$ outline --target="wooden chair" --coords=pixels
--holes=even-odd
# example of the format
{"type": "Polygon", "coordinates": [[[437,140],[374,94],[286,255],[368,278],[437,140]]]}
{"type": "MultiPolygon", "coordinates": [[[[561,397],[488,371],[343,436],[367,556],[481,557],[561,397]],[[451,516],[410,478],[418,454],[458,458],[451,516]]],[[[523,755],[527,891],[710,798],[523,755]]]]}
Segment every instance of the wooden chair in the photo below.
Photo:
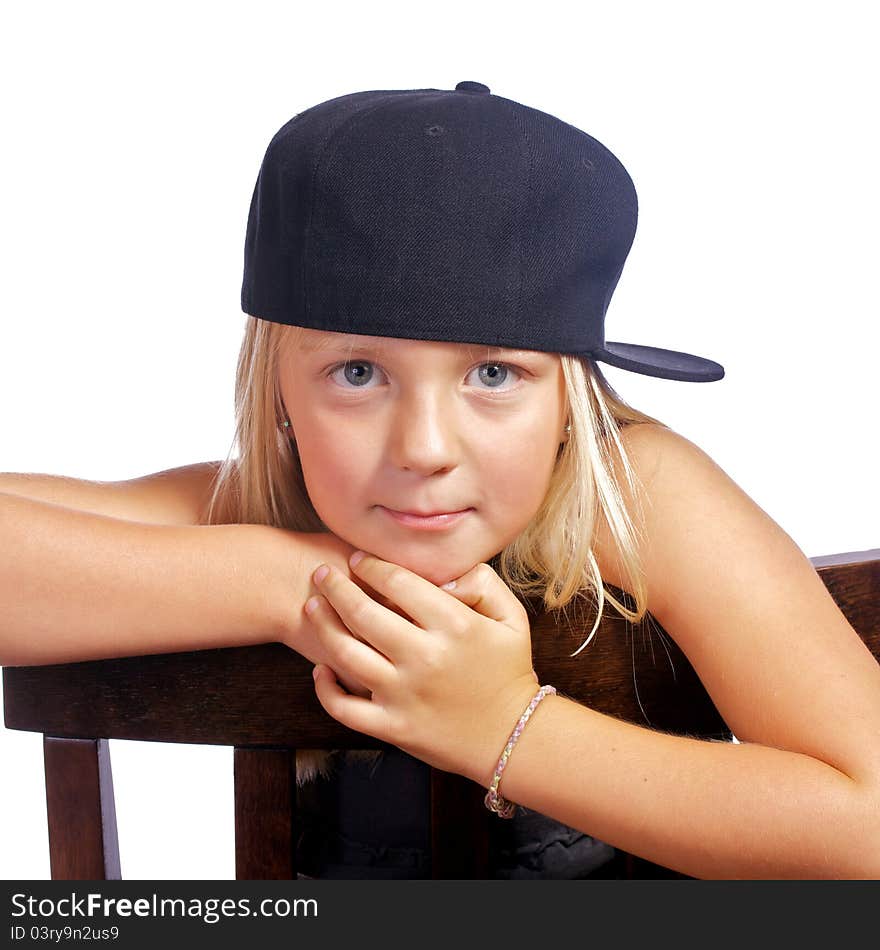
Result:
{"type": "MultiPolygon", "coordinates": [[[[52,879],[119,879],[121,874],[108,739],[112,738],[198,744],[234,746],[236,879],[292,879],[296,877],[294,832],[296,811],[294,752],[297,748],[382,748],[382,743],[343,727],[324,712],[314,694],[310,662],[280,644],[145,656],[47,666],[3,668],[6,728],[43,733],[51,870],[52,879]]],[[[596,709],[642,725],[703,738],[730,738],[730,733],[684,655],[655,620],[633,626],[608,610],[592,644],[575,658],[567,657],[584,639],[584,623],[563,624],[558,617],[537,611],[531,602],[534,664],[542,682],[552,682],[561,692],[596,709]]],[[[458,775],[431,770],[432,877],[437,878],[486,878],[489,821],[499,821],[482,804],[483,789],[458,775]]],[[[876,657],[880,656],[880,549],[813,558],[812,562],[836,603],[876,657]]],[[[612,876],[634,878],[684,876],[619,851],[612,876]]],[[[632,606],[631,596],[621,591],[618,596],[632,606]]]]}

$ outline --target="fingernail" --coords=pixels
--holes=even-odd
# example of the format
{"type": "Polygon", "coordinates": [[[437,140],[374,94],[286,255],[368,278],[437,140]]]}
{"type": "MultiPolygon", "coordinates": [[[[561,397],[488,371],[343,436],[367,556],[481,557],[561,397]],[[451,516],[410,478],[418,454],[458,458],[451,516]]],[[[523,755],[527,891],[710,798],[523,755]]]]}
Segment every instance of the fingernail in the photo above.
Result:
{"type": "Polygon", "coordinates": [[[365,556],[365,552],[358,550],[351,555],[349,562],[351,567],[355,567],[365,556]]]}
{"type": "Polygon", "coordinates": [[[307,613],[311,613],[318,608],[319,601],[317,597],[311,597],[306,601],[305,608],[307,613]]]}
{"type": "Polygon", "coordinates": [[[320,584],[328,574],[330,569],[327,565],[322,565],[314,572],[314,579],[317,584],[320,584]]]}
{"type": "Polygon", "coordinates": [[[454,589],[457,585],[456,581],[453,580],[441,586],[441,589],[450,590],[454,589]]]}

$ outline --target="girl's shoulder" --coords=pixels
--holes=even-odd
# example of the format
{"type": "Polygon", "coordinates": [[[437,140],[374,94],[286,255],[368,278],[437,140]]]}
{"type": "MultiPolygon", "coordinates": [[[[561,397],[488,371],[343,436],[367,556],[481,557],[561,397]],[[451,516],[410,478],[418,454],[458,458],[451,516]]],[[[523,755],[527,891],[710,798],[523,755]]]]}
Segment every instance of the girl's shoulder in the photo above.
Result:
{"type": "MultiPolygon", "coordinates": [[[[711,633],[717,644],[721,639],[720,627],[725,624],[744,643],[743,630],[754,623],[755,610],[765,615],[781,605],[784,590],[787,605],[810,605],[818,611],[828,606],[828,596],[809,559],[778,523],[703,449],[676,431],[652,423],[622,429],[621,439],[635,476],[636,499],[617,463],[617,483],[635,529],[639,562],[647,593],[647,609],[677,641],[681,649],[692,648],[692,657],[711,633]]],[[[602,517],[596,528],[595,554],[603,579],[627,590],[631,584],[619,568],[612,534],[602,517]]]]}
{"type": "MultiPolygon", "coordinates": [[[[723,520],[735,534],[735,522],[741,518],[771,533],[779,529],[702,448],[673,429],[653,422],[626,425],[620,432],[620,440],[633,474],[634,494],[620,459],[614,458],[614,474],[622,499],[631,518],[638,542],[638,550],[648,585],[650,610],[654,612],[666,598],[665,581],[672,577],[672,566],[668,561],[674,552],[681,557],[712,541],[712,533],[723,520]]],[[[600,514],[595,532],[594,551],[603,579],[618,587],[629,588],[630,582],[620,569],[613,538],[605,518],[600,514]]]]}
{"type": "Polygon", "coordinates": [[[206,524],[206,514],[216,478],[222,464],[218,461],[206,461],[177,467],[114,483],[108,483],[107,498],[115,516],[156,524],[187,526],[198,526],[206,524]]]}

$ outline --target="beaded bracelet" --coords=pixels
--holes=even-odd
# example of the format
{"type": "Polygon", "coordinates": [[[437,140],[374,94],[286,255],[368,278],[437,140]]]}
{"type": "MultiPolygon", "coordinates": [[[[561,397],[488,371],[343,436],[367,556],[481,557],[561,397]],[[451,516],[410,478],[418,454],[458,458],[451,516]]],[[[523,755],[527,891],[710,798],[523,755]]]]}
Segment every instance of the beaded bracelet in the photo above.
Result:
{"type": "Polygon", "coordinates": [[[507,743],[496,766],[492,782],[486,794],[484,801],[487,808],[496,813],[502,818],[513,818],[515,812],[516,804],[508,801],[502,797],[498,790],[501,777],[511,752],[533,711],[545,696],[557,692],[553,686],[545,685],[540,688],[520,718],[507,743]]]}

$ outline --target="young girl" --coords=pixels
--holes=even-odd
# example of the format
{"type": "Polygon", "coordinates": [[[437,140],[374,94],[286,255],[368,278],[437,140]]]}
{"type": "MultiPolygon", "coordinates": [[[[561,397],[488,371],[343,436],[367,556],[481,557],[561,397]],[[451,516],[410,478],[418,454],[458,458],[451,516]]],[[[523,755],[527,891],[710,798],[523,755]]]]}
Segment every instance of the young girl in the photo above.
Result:
{"type": "Polygon", "coordinates": [[[487,803],[503,811],[505,798],[523,807],[513,820],[544,819],[517,838],[497,876],[584,876],[608,858],[608,843],[696,877],[875,876],[880,868],[880,670],[797,547],[704,453],[651,417],[625,406],[602,377],[595,361],[670,380],[711,381],[724,376],[719,364],[687,354],[604,341],[604,316],[636,231],[637,194],[622,164],[599,142],[556,118],[496,95],[479,82],[461,82],[455,90],[363,91],[316,105],[284,124],[269,144],[253,195],[247,231],[242,306],[253,317],[237,380],[242,425],[280,424],[284,445],[252,439],[234,471],[251,498],[263,483],[278,520],[304,531],[328,530],[358,548],[348,571],[315,572],[316,595],[306,605],[316,644],[300,638],[293,647],[325,656],[315,669],[316,692],[326,711],[346,725],[394,744],[407,754],[390,763],[336,763],[314,788],[311,868],[322,876],[416,875],[423,870],[424,840],[404,837],[400,812],[426,781],[413,759],[467,776],[492,791],[487,803]],[[588,644],[605,603],[604,580],[633,593],[635,613],[607,594],[613,608],[636,621],[649,610],[684,649],[740,744],[700,742],[625,724],[554,694],[544,695],[507,757],[502,756],[511,732],[540,690],[531,662],[529,622],[518,597],[538,593],[552,610],[595,595],[598,605],[588,644]],[[363,802],[368,799],[392,812],[383,828],[363,802]],[[264,379],[279,381],[270,402],[264,379]]]}
{"type": "Polygon", "coordinates": [[[462,82],[454,89],[355,92],[312,107],[283,126],[269,144],[254,191],[247,228],[242,307],[250,315],[235,380],[239,455],[219,466],[204,523],[212,525],[263,525],[328,539],[322,565],[303,556],[313,596],[291,601],[284,641],[315,663],[315,690],[325,710],[343,724],[393,744],[400,753],[304,754],[298,764],[306,816],[299,845],[301,866],[314,877],[427,877],[427,766],[462,774],[487,788],[487,806],[496,812],[495,877],[583,877],[600,875],[615,846],[694,877],[880,877],[880,669],[797,546],[703,451],[655,419],[626,405],[604,379],[597,362],[664,379],[706,383],[723,377],[721,365],[691,354],[605,340],[604,317],[635,233],[638,201],[630,178],[616,157],[593,138],[552,116],[491,93],[479,82],[462,82]],[[650,612],[684,650],[739,743],[709,742],[657,732],[597,713],[539,683],[532,667],[529,620],[521,599],[535,594],[553,611],[586,602],[595,614],[579,650],[586,649],[607,605],[635,622],[650,612]],[[632,593],[634,612],[604,589],[607,582],[632,593]]]}

